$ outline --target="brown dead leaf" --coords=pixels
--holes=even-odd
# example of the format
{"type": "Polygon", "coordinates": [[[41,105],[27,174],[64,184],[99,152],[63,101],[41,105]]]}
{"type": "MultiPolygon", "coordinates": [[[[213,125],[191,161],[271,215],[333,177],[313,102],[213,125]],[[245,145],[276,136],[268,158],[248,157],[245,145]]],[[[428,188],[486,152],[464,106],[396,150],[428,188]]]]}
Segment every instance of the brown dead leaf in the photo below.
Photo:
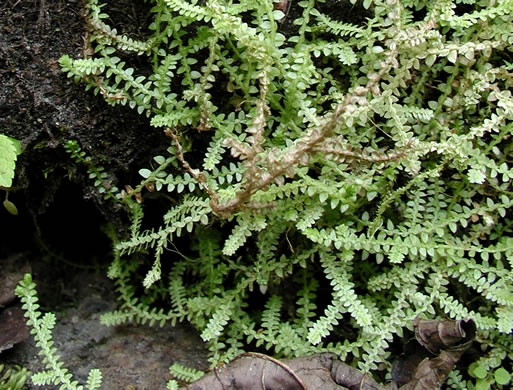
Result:
{"type": "MultiPolygon", "coordinates": [[[[415,336],[418,342],[430,353],[438,356],[431,358],[426,358],[426,353],[421,350],[417,349],[415,353],[403,359],[404,361],[419,362],[413,373],[409,365],[404,363],[402,372],[396,368],[393,371],[394,379],[401,377],[401,383],[408,382],[399,388],[402,390],[430,390],[439,389],[444,382],[456,363],[471,344],[476,332],[476,326],[473,320],[461,320],[457,321],[447,320],[443,321],[431,320],[415,320],[413,324],[415,328],[415,336]]],[[[398,363],[401,367],[402,362],[398,363]]]]}
{"type": "Polygon", "coordinates": [[[455,363],[459,360],[466,348],[466,346],[449,351],[442,351],[438,357],[431,359],[424,359],[418,366],[411,381],[405,385],[400,387],[400,390],[431,390],[440,389],[443,384],[454,367],[455,363]]]}
{"type": "Polygon", "coordinates": [[[185,388],[189,390],[338,390],[346,389],[353,390],[389,390],[396,389],[401,385],[400,390],[432,390],[439,389],[456,363],[472,342],[476,328],[473,320],[457,321],[432,321],[416,320],[414,323],[417,342],[411,344],[407,352],[393,365],[393,382],[383,386],[367,375],[341,361],[332,353],[322,353],[290,360],[280,360],[258,353],[247,353],[240,355],[227,365],[212,372],[185,388]],[[432,358],[426,356],[438,355],[432,358]]]}
{"type": "Polygon", "coordinates": [[[238,356],[229,364],[219,369],[214,369],[213,372],[200,379],[187,387],[190,390],[220,390],[269,389],[298,390],[307,390],[300,378],[294,373],[292,369],[282,362],[269,356],[257,353],[247,353],[238,356]]]}
{"type": "Polygon", "coordinates": [[[385,390],[385,388],[366,375],[338,360],[335,354],[329,353],[323,353],[295,359],[281,361],[260,353],[246,353],[237,357],[229,364],[210,373],[187,387],[188,390],[315,390],[319,389],[326,390],[385,390]]]}
{"type": "Polygon", "coordinates": [[[416,319],[413,324],[415,328],[415,336],[418,342],[430,352],[436,355],[442,350],[457,345],[462,344],[475,337],[476,326],[473,320],[464,320],[454,321],[448,320],[444,321],[430,320],[420,320],[416,319]]]}

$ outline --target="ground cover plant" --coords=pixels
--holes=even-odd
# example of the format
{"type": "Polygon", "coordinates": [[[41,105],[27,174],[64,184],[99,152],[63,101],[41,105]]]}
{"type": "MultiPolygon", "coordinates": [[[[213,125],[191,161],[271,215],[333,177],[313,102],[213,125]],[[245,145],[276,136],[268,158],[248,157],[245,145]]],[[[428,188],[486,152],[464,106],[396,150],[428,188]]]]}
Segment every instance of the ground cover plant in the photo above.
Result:
{"type": "Polygon", "coordinates": [[[416,318],[473,319],[482,351],[471,365],[453,371],[447,384],[454,388],[487,388],[507,384],[511,378],[513,314],[513,264],[511,160],[513,1],[438,0],[334,1],[206,1],[150,0],[152,20],[144,36],[129,36],[111,26],[106,8],[96,0],[87,1],[89,35],[82,59],[65,56],[59,61],[64,71],[110,103],[131,106],[169,137],[167,151],[148,157],[148,167],[140,170],[142,181],[122,188],[88,158],[74,139],[66,147],[74,161],[85,163],[99,191],[125,207],[131,217],[128,234],[110,232],[114,242],[114,259],[108,274],[116,282],[122,303],[120,309],[101,317],[106,325],[132,321],[156,323],[190,321],[210,347],[212,365],[228,361],[248,349],[260,349],[279,357],[297,357],[319,352],[332,352],[360,370],[391,379],[392,344],[404,336],[416,318]],[[154,225],[146,212],[161,207],[162,224],[154,225]]]}

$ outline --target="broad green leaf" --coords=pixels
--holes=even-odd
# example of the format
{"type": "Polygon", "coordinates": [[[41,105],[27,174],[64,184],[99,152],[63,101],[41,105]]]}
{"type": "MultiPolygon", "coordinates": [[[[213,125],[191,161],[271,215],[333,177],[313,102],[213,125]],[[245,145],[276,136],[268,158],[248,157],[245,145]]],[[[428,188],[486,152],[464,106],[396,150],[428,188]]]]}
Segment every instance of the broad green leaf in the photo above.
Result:
{"type": "Polygon", "coordinates": [[[12,186],[12,181],[14,177],[17,156],[19,153],[19,141],[13,142],[12,138],[0,134],[0,186],[8,188],[12,186]]]}

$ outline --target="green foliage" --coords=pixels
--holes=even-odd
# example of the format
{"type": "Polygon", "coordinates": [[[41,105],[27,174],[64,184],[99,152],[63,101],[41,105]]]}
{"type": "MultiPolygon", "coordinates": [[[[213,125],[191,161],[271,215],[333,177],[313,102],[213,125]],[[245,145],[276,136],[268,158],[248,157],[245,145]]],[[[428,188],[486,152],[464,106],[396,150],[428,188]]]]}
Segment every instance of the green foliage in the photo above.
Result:
{"type": "MultiPolygon", "coordinates": [[[[469,375],[475,379],[467,382],[467,385],[472,386],[477,390],[485,390],[495,388],[509,388],[509,385],[512,379],[512,374],[506,368],[502,367],[503,362],[506,356],[506,352],[493,349],[488,353],[477,361],[471,364],[468,368],[469,375]]],[[[511,352],[511,343],[508,347],[511,352]]]]}
{"type": "Polygon", "coordinates": [[[178,382],[176,380],[172,379],[170,380],[169,380],[166,386],[167,389],[170,390],[179,390],[180,386],[178,382]]]}
{"type": "Polygon", "coordinates": [[[189,382],[193,382],[201,378],[205,373],[202,371],[189,368],[175,362],[169,369],[171,374],[176,378],[183,381],[189,382]]]}
{"type": "MultiPolygon", "coordinates": [[[[143,181],[124,197],[133,218],[129,236],[115,243],[115,259],[108,273],[117,283],[121,301],[120,310],[103,316],[103,323],[191,321],[209,344],[212,365],[227,360],[247,348],[262,347],[280,356],[299,356],[310,352],[333,351],[366,372],[384,364],[390,370],[389,344],[396,334],[400,338],[416,317],[474,318],[489,355],[500,360],[486,376],[499,385],[507,379],[504,370],[511,365],[513,314],[512,124],[513,112],[511,61],[513,2],[394,0],[350,1],[369,18],[359,26],[323,12],[323,1],[294,1],[293,28],[282,30],[283,13],[275,12],[272,1],[209,1],[154,0],[148,38],[137,40],[117,33],[96,0],[88,0],[92,55],[84,59],[60,58],[63,70],[112,104],[129,105],[169,136],[169,155],[147,156],[152,165],[140,171],[143,181]],[[160,227],[142,228],[146,209],[145,188],[171,202],[160,227]],[[137,296],[135,283],[142,283],[148,296],[137,296]],[[157,297],[168,300],[167,308],[155,304],[157,297]]],[[[458,371],[451,376],[450,386],[463,389],[467,380],[458,371]]]]}
{"type": "Polygon", "coordinates": [[[13,138],[0,134],[0,188],[6,190],[5,200],[3,201],[3,205],[6,210],[13,215],[17,215],[18,211],[16,207],[8,198],[9,189],[12,185],[12,181],[14,177],[17,157],[21,152],[21,146],[19,141],[13,138]]]}
{"type": "Polygon", "coordinates": [[[104,194],[104,198],[118,200],[121,198],[121,194],[119,190],[112,182],[107,172],[105,172],[105,168],[101,166],[96,166],[89,155],[88,157],[85,152],[82,151],[76,140],[68,140],[64,145],[66,152],[70,154],[71,158],[77,163],[87,166],[89,178],[94,181],[94,185],[98,190],[99,193],[104,194]]]}
{"type": "MultiPolygon", "coordinates": [[[[85,388],[72,379],[72,374],[65,368],[64,368],[53,342],[52,331],[56,321],[54,313],[49,313],[43,314],[39,311],[39,307],[36,286],[30,274],[25,274],[24,279],[20,281],[16,289],[16,295],[21,299],[27,320],[27,325],[31,327],[31,332],[36,342],[36,346],[40,349],[39,354],[43,359],[46,369],[47,370],[31,374],[32,382],[37,385],[50,385],[59,386],[59,389],[78,390],[85,388]]],[[[100,371],[96,369],[92,369],[89,373],[86,388],[90,390],[99,389],[101,384],[102,377],[100,371]]]]}
{"type": "Polygon", "coordinates": [[[4,365],[0,363],[0,390],[22,390],[28,378],[29,374],[28,370],[25,368],[10,368],[4,371],[4,365]]]}

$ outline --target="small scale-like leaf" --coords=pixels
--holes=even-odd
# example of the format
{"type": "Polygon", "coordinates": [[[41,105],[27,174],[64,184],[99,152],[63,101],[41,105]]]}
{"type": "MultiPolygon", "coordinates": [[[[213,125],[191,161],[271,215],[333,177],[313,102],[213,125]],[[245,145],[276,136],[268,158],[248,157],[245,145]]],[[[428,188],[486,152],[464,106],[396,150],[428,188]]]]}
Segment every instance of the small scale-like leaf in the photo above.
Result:
{"type": "Polygon", "coordinates": [[[453,63],[456,63],[458,55],[457,51],[455,50],[451,50],[448,55],[448,60],[453,63]]]}
{"type": "Polygon", "coordinates": [[[285,16],[285,14],[280,10],[274,10],[273,13],[273,18],[276,20],[280,20],[284,18],[285,16]]]}
{"type": "Polygon", "coordinates": [[[494,378],[497,384],[501,385],[505,385],[509,383],[510,382],[512,378],[512,374],[502,367],[499,367],[494,373],[494,378]]]}
{"type": "Polygon", "coordinates": [[[152,172],[148,169],[144,168],[139,170],[139,174],[144,178],[147,179],[151,174],[152,172]]]}

